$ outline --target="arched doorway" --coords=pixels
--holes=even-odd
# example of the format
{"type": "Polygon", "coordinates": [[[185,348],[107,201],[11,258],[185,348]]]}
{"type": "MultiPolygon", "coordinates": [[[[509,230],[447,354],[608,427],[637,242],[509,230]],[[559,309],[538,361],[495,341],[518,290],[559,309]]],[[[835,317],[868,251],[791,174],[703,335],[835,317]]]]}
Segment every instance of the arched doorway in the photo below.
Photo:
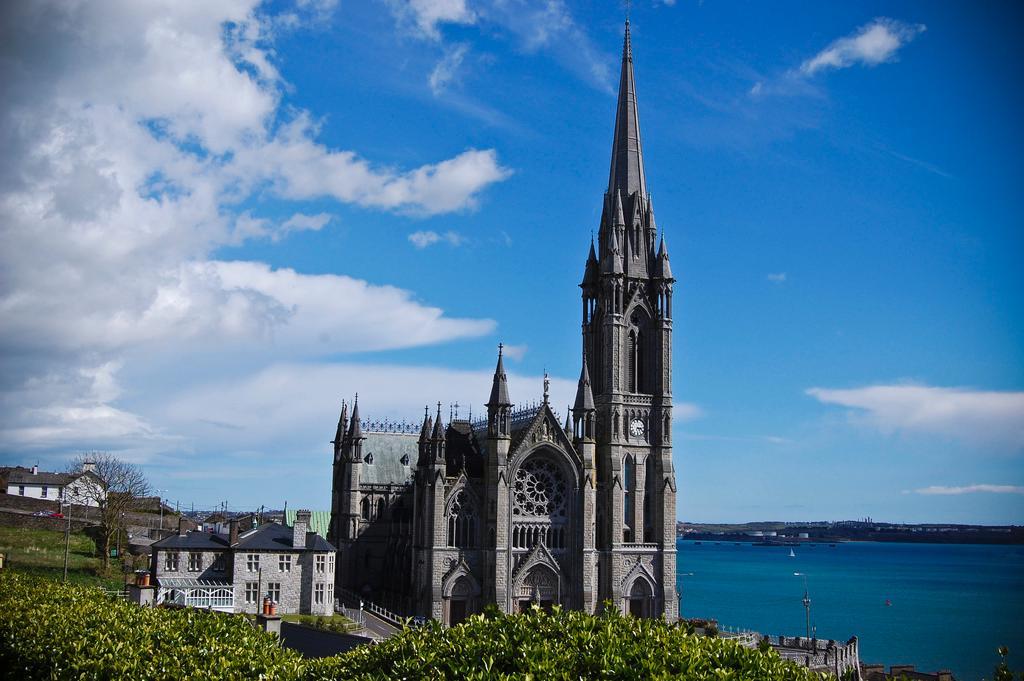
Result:
{"type": "Polygon", "coordinates": [[[516,610],[523,612],[536,605],[548,611],[556,604],[561,603],[563,595],[561,581],[556,573],[550,566],[543,564],[533,566],[520,582],[515,594],[516,600],[516,610]]]}
{"type": "Polygon", "coordinates": [[[650,617],[652,610],[653,591],[647,581],[642,578],[637,578],[632,585],[627,598],[627,612],[631,615],[637,617],[650,617]]]}
{"type": "Polygon", "coordinates": [[[476,589],[466,575],[458,578],[452,588],[451,593],[448,599],[448,613],[447,622],[448,626],[454,626],[464,621],[472,611],[472,600],[476,589]]]}

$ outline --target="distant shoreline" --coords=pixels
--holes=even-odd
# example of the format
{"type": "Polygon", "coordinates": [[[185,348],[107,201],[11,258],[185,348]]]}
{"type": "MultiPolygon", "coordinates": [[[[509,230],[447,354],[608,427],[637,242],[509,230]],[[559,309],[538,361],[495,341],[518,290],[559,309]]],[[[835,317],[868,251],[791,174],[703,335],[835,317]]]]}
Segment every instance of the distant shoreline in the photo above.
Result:
{"type": "Polygon", "coordinates": [[[677,539],[720,542],[740,542],[764,546],[796,546],[812,544],[833,544],[841,542],[880,542],[903,543],[1015,545],[1024,544],[1024,526],[998,526],[878,523],[870,521],[846,521],[834,523],[790,523],[768,522],[736,524],[719,524],[677,523],[677,539]]]}

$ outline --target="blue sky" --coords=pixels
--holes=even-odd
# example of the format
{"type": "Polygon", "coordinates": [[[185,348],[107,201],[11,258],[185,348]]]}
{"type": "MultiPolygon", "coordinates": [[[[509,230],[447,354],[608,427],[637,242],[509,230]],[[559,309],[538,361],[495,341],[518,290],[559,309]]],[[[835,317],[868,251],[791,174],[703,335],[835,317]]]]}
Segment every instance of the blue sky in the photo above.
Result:
{"type": "MultiPolygon", "coordinates": [[[[198,507],[329,506],[330,441],[342,399],[359,392],[364,415],[418,419],[426,402],[459,403],[462,413],[485,402],[498,341],[509,345],[512,400],[538,400],[546,367],[558,408],[571,398],[579,368],[579,280],[607,178],[624,11],[620,3],[507,0],[228,2],[190,6],[111,1],[78,6],[52,1],[0,9],[0,62],[6,92],[0,114],[0,144],[8,161],[0,172],[0,401],[0,463],[60,468],[82,450],[107,450],[140,464],[164,495],[198,507]]],[[[1022,178],[1020,7],[1012,3],[703,3],[633,2],[632,31],[647,179],[675,273],[675,451],[680,520],[833,519],[864,517],[897,521],[1024,522],[1024,223],[1018,203],[1022,178]]]]}

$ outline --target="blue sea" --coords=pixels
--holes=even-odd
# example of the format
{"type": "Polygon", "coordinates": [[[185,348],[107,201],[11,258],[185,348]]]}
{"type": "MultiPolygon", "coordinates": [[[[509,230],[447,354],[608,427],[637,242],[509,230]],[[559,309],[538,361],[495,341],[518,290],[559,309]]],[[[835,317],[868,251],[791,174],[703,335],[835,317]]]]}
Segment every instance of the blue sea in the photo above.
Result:
{"type": "Polygon", "coordinates": [[[1000,644],[1010,647],[1010,667],[1018,672],[1024,669],[1024,546],[913,544],[862,542],[794,546],[795,557],[790,557],[790,547],[762,547],[747,543],[678,541],[678,566],[683,616],[717,619],[721,625],[772,634],[805,635],[804,582],[794,572],[806,573],[811,606],[811,620],[819,639],[847,640],[851,635],[859,636],[861,661],[886,664],[913,664],[922,671],[951,670],[959,681],[991,680],[1000,644]]]}

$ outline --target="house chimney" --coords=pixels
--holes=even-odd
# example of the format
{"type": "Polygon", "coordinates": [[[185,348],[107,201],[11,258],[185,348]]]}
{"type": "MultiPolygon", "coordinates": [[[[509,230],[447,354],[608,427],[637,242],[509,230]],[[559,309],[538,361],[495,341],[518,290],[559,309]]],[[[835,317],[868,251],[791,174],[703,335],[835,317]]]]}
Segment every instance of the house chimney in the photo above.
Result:
{"type": "Polygon", "coordinates": [[[187,522],[184,516],[179,517],[178,531],[178,535],[184,537],[187,533],[187,522]]]}
{"type": "Polygon", "coordinates": [[[84,461],[82,464],[82,472],[87,473],[94,472],[95,468],[95,461],[84,461]]]}
{"type": "Polygon", "coordinates": [[[306,537],[309,527],[312,513],[308,510],[299,510],[296,514],[296,518],[293,527],[293,548],[306,548],[306,537]]]}
{"type": "Polygon", "coordinates": [[[236,518],[232,518],[229,522],[229,546],[233,546],[238,543],[239,527],[239,520],[236,518]]]}
{"type": "Polygon", "coordinates": [[[33,465],[32,470],[31,468],[32,475],[37,475],[38,473],[38,465],[33,465]]]}

